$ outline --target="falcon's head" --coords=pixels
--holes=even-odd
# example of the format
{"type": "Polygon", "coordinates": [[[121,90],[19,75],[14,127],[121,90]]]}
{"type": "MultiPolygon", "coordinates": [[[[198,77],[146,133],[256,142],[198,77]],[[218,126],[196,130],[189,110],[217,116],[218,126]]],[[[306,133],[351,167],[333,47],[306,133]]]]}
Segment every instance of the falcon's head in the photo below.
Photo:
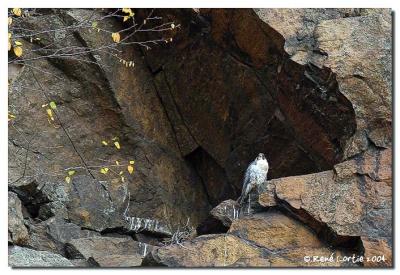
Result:
{"type": "Polygon", "coordinates": [[[264,154],[263,153],[259,153],[256,159],[257,161],[260,160],[266,160],[266,158],[264,154]]]}
{"type": "Polygon", "coordinates": [[[267,160],[264,154],[263,153],[259,153],[255,160],[256,164],[259,168],[260,169],[262,169],[266,171],[267,172],[269,168],[269,165],[267,160]]]}

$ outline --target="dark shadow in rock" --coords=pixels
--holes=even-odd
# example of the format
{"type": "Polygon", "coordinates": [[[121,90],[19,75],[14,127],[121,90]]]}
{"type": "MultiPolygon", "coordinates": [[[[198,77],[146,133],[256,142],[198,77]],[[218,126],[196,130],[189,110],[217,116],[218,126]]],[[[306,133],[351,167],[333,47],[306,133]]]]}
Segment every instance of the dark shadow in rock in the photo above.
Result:
{"type": "Polygon", "coordinates": [[[220,202],[232,198],[236,197],[237,192],[234,188],[228,181],[225,171],[202,147],[198,147],[196,150],[189,154],[185,157],[186,161],[191,164],[199,176],[203,184],[205,191],[212,206],[216,206],[220,202]]]}
{"type": "Polygon", "coordinates": [[[41,206],[50,202],[47,196],[42,191],[39,187],[36,179],[31,181],[27,181],[21,184],[9,186],[9,190],[17,194],[28,213],[31,218],[37,218],[39,215],[39,211],[41,206]]]}
{"type": "Polygon", "coordinates": [[[226,233],[229,229],[229,227],[224,226],[222,222],[219,220],[215,218],[210,215],[210,216],[201,223],[196,229],[198,235],[215,234],[222,233],[226,233]]]}

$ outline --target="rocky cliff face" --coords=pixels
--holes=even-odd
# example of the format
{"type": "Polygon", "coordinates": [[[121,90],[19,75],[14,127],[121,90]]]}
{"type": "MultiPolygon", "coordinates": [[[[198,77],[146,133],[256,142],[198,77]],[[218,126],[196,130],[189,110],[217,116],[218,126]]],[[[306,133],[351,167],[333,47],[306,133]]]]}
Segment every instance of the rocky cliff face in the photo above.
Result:
{"type": "MultiPolygon", "coordinates": [[[[141,47],[127,46],[121,54],[121,58],[135,61],[134,68],[123,66],[103,52],[89,53],[79,58],[40,58],[42,51],[34,51],[33,61],[9,65],[9,111],[17,116],[9,124],[9,244],[13,246],[11,265],[20,266],[23,253],[50,253],[47,263],[58,262],[63,265],[90,266],[134,266],[141,265],[196,266],[346,266],[354,263],[340,262],[303,261],[305,256],[343,257],[355,254],[369,257],[385,255],[385,261],[372,261],[354,264],[368,266],[391,266],[392,244],[392,105],[391,10],[363,9],[159,9],[155,14],[180,26],[171,32],[173,42],[147,50],[141,47]],[[232,201],[220,202],[239,197],[244,170],[259,152],[264,152],[270,164],[269,181],[251,194],[253,213],[249,215],[232,201]],[[100,172],[101,167],[113,167],[115,161],[123,163],[134,159],[134,174],[125,173],[123,182],[117,170],[105,174],[100,172]],[[49,123],[44,104],[57,101],[55,122],[49,123]],[[201,236],[176,234],[195,227],[201,236]],[[68,182],[64,179],[71,170],[77,171],[68,182]],[[112,145],[116,140],[120,149],[112,145]]],[[[22,22],[24,28],[38,30],[48,26],[61,29],[89,17],[102,17],[102,10],[71,9],[67,10],[47,10],[22,22]]],[[[69,33],[46,32],[41,35],[40,46],[61,49],[67,46],[98,48],[109,40],[89,28],[69,33]]],[[[122,22],[109,18],[105,22],[109,28],[121,28],[122,22]]],[[[143,33],[143,37],[152,39],[154,33],[143,33]]],[[[137,10],[138,19],[147,11],[137,10]]]]}

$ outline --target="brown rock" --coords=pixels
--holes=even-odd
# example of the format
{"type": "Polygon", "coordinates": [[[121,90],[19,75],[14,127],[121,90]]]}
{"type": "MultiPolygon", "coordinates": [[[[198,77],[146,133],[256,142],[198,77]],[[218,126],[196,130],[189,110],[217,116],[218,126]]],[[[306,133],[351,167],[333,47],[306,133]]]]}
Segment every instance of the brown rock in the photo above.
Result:
{"type": "MultiPolygon", "coordinates": [[[[207,216],[211,205],[238,195],[243,174],[250,160],[260,152],[266,152],[273,165],[269,174],[274,178],[326,170],[345,158],[367,149],[369,140],[379,147],[389,147],[391,142],[390,53],[390,16],[388,10],[312,9],[208,9],[195,12],[191,8],[155,11],[181,25],[180,31],[174,33],[174,42],[144,53],[129,46],[121,54],[121,58],[135,61],[135,68],[122,67],[112,56],[101,52],[81,57],[87,61],[97,60],[101,66],[69,59],[38,60],[36,66],[53,74],[40,76],[39,85],[27,67],[14,73],[9,104],[17,107],[10,111],[18,115],[14,122],[28,136],[22,137],[10,126],[10,183],[24,175],[42,185],[64,189],[63,202],[55,195],[41,210],[40,215],[45,218],[61,213],[72,188],[64,183],[63,177],[52,176],[69,167],[82,166],[82,160],[88,165],[100,166],[105,164],[104,159],[112,161],[135,159],[137,171],[123,183],[116,177],[100,175],[97,168],[91,172],[103,183],[114,203],[115,213],[121,214],[126,203],[127,189],[132,194],[130,216],[162,220],[172,227],[185,223],[188,217],[195,226],[207,216]],[[57,113],[61,119],[50,129],[42,109],[46,96],[58,103],[57,113]],[[101,141],[118,135],[123,150],[102,146],[101,141]],[[26,158],[19,148],[35,136],[32,147],[26,158]],[[52,167],[46,175],[40,167],[52,167]],[[69,137],[60,127],[65,124],[69,137]],[[28,105],[22,94],[31,98],[28,105]],[[25,117],[35,121],[33,126],[25,117]]],[[[24,23],[28,29],[43,29],[49,25],[62,28],[92,14],[94,19],[103,15],[101,10],[70,9],[62,12],[27,18],[24,23]]],[[[73,46],[97,48],[109,42],[109,37],[84,28],[75,36],[58,39],[44,32],[41,44],[57,47],[73,46]]],[[[87,224],[99,214],[83,208],[71,215],[87,224]]],[[[120,28],[119,23],[111,19],[104,22],[112,29],[120,28]]],[[[84,168],[77,173],[88,174],[84,168]]],[[[103,228],[96,223],[93,228],[103,228]]],[[[106,225],[116,227],[118,223],[106,225]]]]}
{"type": "Polygon", "coordinates": [[[117,266],[137,263],[137,258],[144,258],[154,247],[150,245],[137,242],[129,238],[99,237],[90,237],[88,238],[84,238],[74,239],[68,242],[66,246],[67,254],[69,258],[78,259],[82,258],[88,260],[90,258],[99,265],[110,267],[114,264],[117,266]],[[129,257],[122,257],[124,256],[131,256],[129,257]]]}
{"type": "MultiPolygon", "coordinates": [[[[120,216],[125,209],[128,190],[132,195],[128,215],[148,219],[157,219],[172,227],[185,223],[188,217],[195,226],[208,214],[210,207],[199,177],[191,166],[186,162],[178,148],[170,122],[159,99],[151,75],[137,50],[130,48],[120,57],[135,61],[134,69],[123,66],[115,59],[106,54],[97,56],[81,56],[86,62],[76,62],[72,59],[40,59],[35,65],[43,71],[52,73],[42,75],[25,67],[13,82],[10,94],[10,106],[18,106],[10,111],[18,117],[13,121],[16,127],[10,127],[10,164],[9,183],[15,185],[26,179],[36,181],[40,187],[50,190],[48,200],[59,203],[42,205],[41,216],[46,219],[61,212],[58,207],[67,205],[73,194],[74,200],[78,197],[72,185],[65,182],[66,168],[77,167],[75,176],[91,176],[86,170],[82,161],[89,166],[95,166],[91,171],[94,177],[104,185],[104,190],[97,190],[98,186],[91,188],[94,193],[99,192],[103,197],[100,201],[101,207],[96,210],[97,204],[89,198],[90,192],[80,197],[81,203],[87,204],[77,209],[71,209],[69,213],[76,223],[101,231],[105,226],[115,227],[119,226],[118,219],[113,221],[112,216],[120,216]],[[99,174],[100,167],[114,164],[117,159],[122,165],[116,170],[127,170],[125,165],[130,159],[135,160],[135,173],[125,176],[125,181],[121,182],[118,174],[99,174]],[[45,110],[40,106],[54,100],[57,105],[55,127],[48,123],[45,110]],[[118,137],[122,150],[116,150],[111,141],[112,137],[118,137]],[[93,63],[93,59],[100,58],[105,70],[93,63]],[[33,140],[26,157],[23,147],[28,148],[27,140],[33,140]],[[109,140],[110,146],[102,146],[102,140],[109,140]],[[23,99],[24,95],[30,97],[29,104],[23,99]],[[27,117],[36,123],[28,123],[27,117]],[[25,134],[20,136],[16,128],[25,134]],[[61,124],[65,126],[67,133],[62,129],[61,124]],[[58,193],[62,189],[65,194],[58,193]],[[103,223],[99,217],[105,218],[103,223]]],[[[80,9],[63,10],[60,14],[49,13],[38,18],[28,18],[24,21],[27,28],[39,30],[45,29],[50,25],[56,28],[63,28],[81,18],[92,14],[92,10],[80,9]]],[[[51,44],[57,47],[88,45],[94,47],[100,47],[109,42],[109,36],[101,36],[96,32],[82,31],[77,40],[74,34],[58,41],[51,35],[45,35],[40,39],[43,45],[51,44]]],[[[108,20],[109,28],[120,27],[116,21],[108,20]]],[[[102,11],[96,11],[94,16],[102,16],[102,11]]],[[[72,205],[80,204],[75,201],[72,205]]]]}
{"type": "Polygon", "coordinates": [[[16,194],[12,192],[8,192],[8,231],[12,242],[17,245],[22,245],[26,244],[29,240],[29,236],[28,231],[24,223],[24,220],[22,212],[22,207],[21,202],[16,194]]]}
{"type": "MultiPolygon", "coordinates": [[[[391,18],[383,13],[376,15],[355,17],[338,20],[331,20],[322,22],[316,27],[315,32],[318,48],[323,52],[328,53],[323,65],[329,67],[338,77],[340,91],[353,103],[357,120],[357,131],[354,138],[361,135],[360,131],[367,129],[367,135],[375,145],[388,148],[391,144],[391,121],[392,111],[391,104],[392,100],[391,95],[391,18]]],[[[345,155],[350,156],[356,153],[353,140],[350,140],[345,155]]]]}
{"type": "Polygon", "coordinates": [[[341,255],[340,251],[331,249],[318,239],[315,233],[307,226],[302,223],[279,212],[275,211],[267,211],[269,212],[256,214],[250,217],[245,217],[234,221],[230,228],[229,233],[236,235],[243,239],[248,240],[271,251],[274,256],[270,258],[271,266],[340,266],[342,263],[335,261],[323,263],[317,262],[308,262],[304,261],[304,256],[313,256],[330,257],[333,253],[335,260],[337,256],[341,255]]]}
{"type": "Polygon", "coordinates": [[[376,181],[384,181],[390,183],[392,178],[392,152],[391,148],[386,150],[381,150],[369,151],[362,155],[364,156],[354,158],[335,165],[334,170],[338,178],[343,178],[350,177],[355,174],[366,175],[372,179],[376,181]]]}
{"type": "Polygon", "coordinates": [[[70,257],[79,259],[82,258],[86,260],[89,265],[103,267],[123,267],[140,266],[142,260],[153,248],[153,246],[147,244],[136,242],[129,238],[97,237],[92,238],[84,238],[72,240],[67,243],[67,253],[70,257]]]}
{"type": "Polygon", "coordinates": [[[152,251],[144,260],[144,265],[161,265],[171,267],[215,267],[254,266],[263,267],[270,266],[270,262],[265,256],[267,252],[262,249],[258,248],[231,234],[222,234],[220,235],[206,235],[198,237],[193,240],[182,243],[182,245],[171,245],[158,248],[152,251]]]}
{"type": "Polygon", "coordinates": [[[254,242],[268,249],[272,250],[285,249],[283,248],[291,249],[299,247],[322,247],[323,245],[311,229],[299,222],[279,212],[271,210],[265,213],[259,213],[249,217],[244,217],[234,221],[231,226],[228,232],[243,238],[254,242]]]}
{"type": "Polygon", "coordinates": [[[315,171],[317,165],[319,170],[328,169],[341,159],[341,148],[337,141],[350,137],[355,126],[354,115],[351,104],[338,90],[334,78],[328,80],[330,86],[327,93],[332,100],[322,99],[317,92],[319,85],[309,80],[305,75],[305,70],[324,80],[329,78],[330,71],[316,68],[312,71],[290,60],[284,51],[284,38],[270,26],[262,22],[252,10],[244,9],[205,9],[197,13],[181,10],[159,11],[166,16],[164,12],[179,21],[190,18],[193,29],[200,28],[208,34],[199,31],[191,34],[189,26],[183,26],[173,47],[156,49],[145,53],[147,62],[154,72],[162,68],[156,77],[156,82],[163,95],[161,99],[168,107],[172,101],[175,105],[166,110],[170,117],[176,117],[177,112],[181,117],[178,122],[184,124],[193,138],[201,148],[194,151],[189,155],[191,159],[203,159],[204,152],[222,169],[202,169],[205,165],[196,166],[196,170],[200,171],[213,205],[228,198],[237,197],[243,174],[250,160],[261,151],[265,151],[274,166],[270,172],[271,177],[309,173],[315,171]],[[234,186],[236,193],[228,190],[229,185],[234,186]],[[192,158],[192,154],[200,155],[192,158]]]}
{"type": "Polygon", "coordinates": [[[100,232],[105,229],[120,224],[124,223],[123,217],[117,213],[118,210],[113,202],[107,189],[103,186],[101,182],[88,176],[78,175],[72,179],[71,183],[73,187],[71,191],[71,200],[66,204],[69,211],[69,217],[72,222],[82,227],[89,228],[100,232]]]}
{"type": "Polygon", "coordinates": [[[142,257],[138,255],[104,255],[106,256],[90,257],[88,260],[89,263],[95,266],[102,267],[129,267],[140,266],[142,262],[142,257]]]}
{"type": "Polygon", "coordinates": [[[362,243],[365,250],[364,256],[365,256],[364,266],[369,267],[389,267],[393,266],[392,257],[393,253],[393,249],[391,243],[388,239],[382,238],[375,238],[361,237],[362,243]]]}
{"type": "Polygon", "coordinates": [[[232,221],[238,218],[239,216],[240,207],[238,203],[236,201],[232,200],[226,200],[228,201],[224,201],[210,211],[211,216],[218,220],[220,220],[224,226],[228,227],[231,225],[232,221]]]}
{"type": "Polygon", "coordinates": [[[311,63],[321,68],[325,67],[330,69],[336,76],[340,92],[352,103],[356,117],[357,131],[344,143],[344,158],[352,156],[367,149],[368,145],[368,138],[377,146],[388,148],[391,143],[391,43],[391,9],[255,9],[257,16],[264,22],[280,33],[285,39],[285,51],[290,55],[292,60],[302,65],[311,63]]]}
{"type": "MultiPolygon", "coordinates": [[[[392,229],[391,217],[392,209],[391,149],[384,149],[366,153],[346,162],[336,165],[334,171],[327,171],[319,173],[271,180],[268,184],[275,187],[261,188],[266,194],[261,191],[259,203],[264,206],[269,206],[277,204],[284,205],[288,204],[297,215],[315,229],[320,230],[322,225],[327,225],[339,238],[349,236],[361,236],[363,243],[368,242],[364,245],[366,253],[371,255],[371,243],[377,242],[380,246],[391,247],[392,229]],[[264,198],[270,198],[275,195],[278,199],[274,204],[264,198]]],[[[387,260],[392,258],[390,249],[381,249],[387,260]]],[[[389,260],[381,265],[390,264],[389,260]]]]}
{"type": "Polygon", "coordinates": [[[45,221],[39,222],[37,221],[28,223],[28,226],[30,234],[30,239],[28,243],[29,246],[37,250],[43,250],[53,252],[65,256],[65,244],[73,239],[83,238],[87,237],[100,236],[100,233],[93,231],[86,230],[82,229],[76,224],[67,222],[59,218],[53,217],[45,221]]]}
{"type": "MultiPolygon", "coordinates": [[[[46,220],[54,216],[70,219],[74,224],[99,231],[114,228],[132,229],[134,223],[141,231],[149,221],[159,220],[171,232],[190,218],[190,224],[195,226],[205,219],[211,207],[240,193],[242,177],[249,162],[260,152],[265,152],[271,164],[269,177],[274,178],[259,190],[259,204],[265,207],[284,206],[317,231],[328,228],[336,239],[362,240],[366,255],[374,255],[376,246],[391,260],[392,234],[391,224],[392,204],[391,154],[392,138],[392,59],[391,17],[389,9],[234,9],[159,9],[154,14],[177,23],[179,30],[173,32],[173,42],[145,52],[127,45],[121,53],[121,58],[135,61],[135,68],[122,67],[113,56],[101,52],[80,56],[80,60],[61,58],[42,59],[40,51],[33,51],[34,67],[10,65],[9,109],[16,117],[9,125],[9,188],[18,195],[27,209],[25,216],[46,220]],[[99,167],[135,159],[135,173],[126,176],[123,183],[117,175],[99,173],[99,167]],[[57,120],[49,125],[45,111],[41,106],[55,100],[57,120]],[[102,140],[110,141],[114,136],[119,138],[121,150],[100,144],[102,140]],[[64,180],[68,167],[78,167],[70,185],[64,180]]],[[[280,254],[280,258],[260,256],[259,249],[234,236],[228,238],[236,254],[230,258],[228,265],[299,265],[305,248],[298,247],[280,254]],[[249,260],[239,250],[244,246],[252,256],[249,260]]],[[[40,31],[51,26],[59,30],[90,15],[94,19],[103,15],[103,10],[69,9],[55,13],[50,10],[43,15],[24,18],[24,28],[40,31]]],[[[83,28],[59,40],[59,34],[42,32],[40,45],[58,48],[69,46],[96,48],[111,43],[109,35],[102,35],[89,28],[83,28]]],[[[180,246],[171,246],[181,257],[170,261],[162,259],[164,265],[221,265],[221,261],[212,262],[209,248],[221,253],[218,243],[225,243],[218,235],[208,239],[196,238],[191,244],[206,255],[203,259],[194,252],[186,258],[180,246]]],[[[55,249],[55,243],[47,237],[46,226],[36,224],[30,228],[31,243],[49,250],[55,249]]],[[[114,256],[97,255],[91,258],[96,263],[124,263],[123,254],[117,248],[114,256]]],[[[258,220],[245,225],[251,232],[271,225],[258,220]]],[[[11,223],[12,231],[24,234],[20,215],[11,223]]],[[[121,29],[120,23],[108,18],[104,23],[110,29],[121,29]]],[[[231,220],[217,209],[215,215],[229,225],[231,220]]],[[[24,46],[24,58],[34,44],[26,42],[24,46]]],[[[276,224],[289,231],[282,219],[275,220],[276,224]]],[[[147,11],[138,9],[137,16],[143,16],[147,11]]],[[[318,253],[319,247],[306,248],[318,253]]]]}

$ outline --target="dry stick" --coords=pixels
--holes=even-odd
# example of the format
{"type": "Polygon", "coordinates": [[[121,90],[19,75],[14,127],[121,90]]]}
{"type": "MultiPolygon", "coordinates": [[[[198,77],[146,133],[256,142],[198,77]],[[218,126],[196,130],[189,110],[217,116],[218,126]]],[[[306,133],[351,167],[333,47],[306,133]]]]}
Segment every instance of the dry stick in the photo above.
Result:
{"type": "MultiPolygon", "coordinates": [[[[56,111],[54,111],[54,113],[60,125],[70,142],[75,152],[76,152],[80,159],[83,165],[92,178],[95,179],[94,175],[91,172],[88,168],[88,167],[83,157],[79,152],[76,147],[73,141],[62,123],[56,111]]],[[[30,70],[35,80],[41,89],[48,102],[50,102],[50,100],[43,87],[36,77],[33,71],[34,70],[30,70]]]]}
{"type": "MultiPolygon", "coordinates": [[[[93,49],[88,49],[84,47],[70,46],[58,49],[46,49],[46,48],[55,43],[52,43],[48,45],[41,48],[32,50],[31,52],[42,50],[54,50],[56,51],[48,55],[43,55],[36,57],[28,58],[24,58],[23,61],[32,61],[45,58],[67,58],[88,63],[93,63],[98,64],[98,62],[91,61],[74,57],[90,53],[97,52],[103,52],[118,59],[120,59],[117,55],[111,52],[111,50],[119,53],[122,51],[115,48],[117,45],[114,43],[106,45],[93,49]],[[78,52],[61,52],[64,50],[69,50],[71,51],[78,48],[78,52]]],[[[147,44],[153,44],[158,45],[159,42],[164,42],[165,40],[161,38],[157,39],[143,41],[139,41],[123,42],[125,41],[138,32],[153,32],[151,31],[162,32],[167,31],[172,29],[171,27],[167,28],[163,28],[163,27],[171,24],[173,22],[168,22],[155,27],[150,29],[142,29],[143,23],[139,28],[134,30],[131,34],[122,39],[119,43],[119,45],[131,45],[135,44],[146,48],[147,50],[152,48],[147,44]]],[[[9,63],[22,63],[18,57],[7,62],[9,63]]],[[[128,30],[132,28],[132,26],[121,31],[120,32],[128,30]]],[[[110,32],[112,31],[102,30],[104,32],[110,32]]]]}

